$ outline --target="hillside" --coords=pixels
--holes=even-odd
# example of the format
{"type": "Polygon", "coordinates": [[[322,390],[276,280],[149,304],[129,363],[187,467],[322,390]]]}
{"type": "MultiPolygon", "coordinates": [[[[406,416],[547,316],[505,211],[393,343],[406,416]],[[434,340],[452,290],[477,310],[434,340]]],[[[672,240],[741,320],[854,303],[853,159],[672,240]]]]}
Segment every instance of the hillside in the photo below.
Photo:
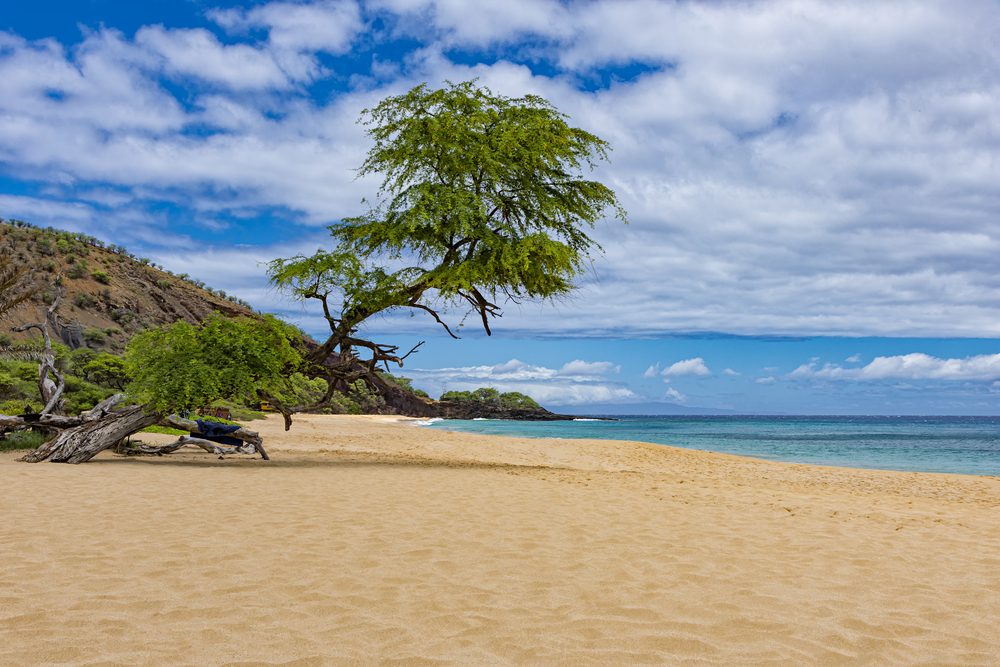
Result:
{"type": "Polygon", "coordinates": [[[253,310],[249,306],[186,277],[175,275],[153,264],[148,259],[133,257],[121,246],[107,245],[92,237],[48,228],[37,228],[18,221],[0,221],[0,252],[13,258],[15,265],[32,267],[37,283],[43,287],[33,301],[9,315],[4,323],[2,335],[15,339],[28,336],[9,332],[10,328],[31,321],[38,321],[40,310],[50,299],[57,280],[61,278],[64,295],[59,311],[60,318],[69,331],[63,336],[81,336],[88,347],[119,353],[132,334],[150,326],[166,324],[182,319],[193,323],[198,322],[215,310],[229,316],[251,315],[253,310]]]}

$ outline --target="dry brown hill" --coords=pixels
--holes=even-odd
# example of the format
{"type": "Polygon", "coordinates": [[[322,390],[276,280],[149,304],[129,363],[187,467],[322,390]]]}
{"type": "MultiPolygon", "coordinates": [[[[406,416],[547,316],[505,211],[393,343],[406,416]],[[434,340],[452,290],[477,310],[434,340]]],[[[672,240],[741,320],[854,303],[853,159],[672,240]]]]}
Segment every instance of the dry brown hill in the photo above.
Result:
{"type": "Polygon", "coordinates": [[[14,339],[23,338],[29,335],[10,333],[11,328],[30,321],[38,321],[44,305],[49,302],[58,282],[63,286],[64,294],[58,313],[67,330],[62,337],[82,337],[89,347],[119,352],[132,334],[147,327],[169,323],[182,319],[194,323],[202,320],[214,310],[230,316],[253,314],[249,306],[186,277],[171,274],[146,259],[133,256],[120,246],[107,245],[92,237],[48,228],[42,229],[17,221],[0,222],[0,253],[11,258],[16,266],[30,268],[40,288],[34,299],[6,317],[0,333],[14,339]]]}

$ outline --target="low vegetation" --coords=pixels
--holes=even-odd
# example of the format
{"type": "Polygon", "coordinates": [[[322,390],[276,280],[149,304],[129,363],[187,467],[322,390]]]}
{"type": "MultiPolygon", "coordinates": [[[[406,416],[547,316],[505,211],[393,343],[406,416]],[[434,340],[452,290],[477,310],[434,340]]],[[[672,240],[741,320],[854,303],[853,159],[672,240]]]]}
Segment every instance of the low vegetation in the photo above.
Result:
{"type": "Polygon", "coordinates": [[[510,392],[502,393],[494,388],[480,388],[473,391],[451,391],[443,393],[438,400],[460,403],[469,403],[480,404],[505,409],[541,409],[540,405],[532,398],[520,392],[510,392]]]}

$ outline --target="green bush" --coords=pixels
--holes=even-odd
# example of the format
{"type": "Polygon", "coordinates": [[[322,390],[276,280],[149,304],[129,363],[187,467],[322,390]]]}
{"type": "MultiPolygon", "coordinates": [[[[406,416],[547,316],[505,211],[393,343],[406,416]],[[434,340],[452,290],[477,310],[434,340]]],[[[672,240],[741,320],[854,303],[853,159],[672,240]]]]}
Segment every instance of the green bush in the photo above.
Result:
{"type": "Polygon", "coordinates": [[[75,262],[68,268],[66,275],[72,279],[79,279],[84,278],[87,274],[87,267],[85,263],[81,262],[75,262]]]}
{"type": "Polygon", "coordinates": [[[106,335],[102,329],[92,328],[87,328],[84,333],[84,339],[88,345],[97,345],[95,346],[103,345],[106,341],[106,335]]]}
{"type": "Polygon", "coordinates": [[[141,432],[165,434],[179,436],[190,434],[186,431],[174,428],[157,425],[153,425],[142,430],[141,432]]]}
{"type": "Polygon", "coordinates": [[[97,300],[91,294],[84,292],[80,292],[75,295],[73,299],[73,304],[80,308],[90,308],[97,304],[97,300]]]}
{"type": "Polygon", "coordinates": [[[22,430],[0,435],[0,452],[7,451],[34,449],[48,440],[49,436],[39,432],[31,430],[22,430]]]}
{"type": "Polygon", "coordinates": [[[110,278],[108,274],[104,271],[96,270],[91,273],[92,278],[98,282],[104,284],[110,284],[110,278]]]}

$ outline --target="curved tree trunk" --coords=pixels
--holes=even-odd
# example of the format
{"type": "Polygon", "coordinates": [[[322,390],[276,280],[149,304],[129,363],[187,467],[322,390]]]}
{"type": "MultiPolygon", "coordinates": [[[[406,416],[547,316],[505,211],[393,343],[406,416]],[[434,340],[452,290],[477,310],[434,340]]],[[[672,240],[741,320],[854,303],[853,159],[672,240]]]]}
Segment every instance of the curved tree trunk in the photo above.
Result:
{"type": "Polygon", "coordinates": [[[53,462],[78,463],[88,461],[101,452],[114,446],[125,438],[160,421],[162,416],[149,410],[143,406],[132,406],[123,410],[107,414],[98,420],[85,422],[81,425],[64,430],[55,437],[21,459],[27,462],[37,462],[48,460],[53,462]]]}

